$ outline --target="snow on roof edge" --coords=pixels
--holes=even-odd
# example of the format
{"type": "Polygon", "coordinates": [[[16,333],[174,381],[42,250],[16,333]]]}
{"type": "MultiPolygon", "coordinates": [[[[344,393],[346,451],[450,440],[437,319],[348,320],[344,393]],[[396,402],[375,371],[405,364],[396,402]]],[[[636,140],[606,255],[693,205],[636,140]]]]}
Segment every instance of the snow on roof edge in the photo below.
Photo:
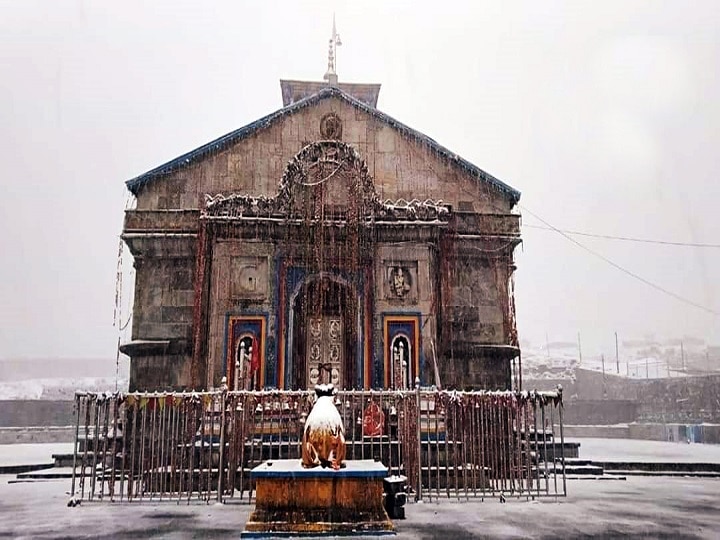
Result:
{"type": "Polygon", "coordinates": [[[358,100],[336,87],[327,87],[314,94],[280,109],[167,162],[125,182],[130,192],[136,196],[140,188],[150,181],[169,174],[193,164],[214,153],[225,149],[248,136],[268,127],[277,119],[300,110],[328,97],[335,96],[344,100],[354,107],[375,117],[401,132],[430,147],[447,160],[457,165],[511,197],[514,205],[520,200],[520,192],[441,145],[428,136],[407,126],[384,113],[358,100]]]}

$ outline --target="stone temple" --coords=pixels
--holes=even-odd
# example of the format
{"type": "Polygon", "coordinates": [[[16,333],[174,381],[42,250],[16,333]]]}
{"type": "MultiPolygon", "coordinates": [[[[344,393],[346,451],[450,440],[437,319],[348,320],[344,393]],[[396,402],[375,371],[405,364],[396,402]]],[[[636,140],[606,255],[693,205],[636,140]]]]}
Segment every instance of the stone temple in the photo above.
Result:
{"type": "Polygon", "coordinates": [[[410,388],[418,377],[422,384],[461,389],[511,389],[520,371],[513,295],[514,249],[520,242],[519,192],[431,139],[377,109],[380,84],[339,84],[333,70],[325,82],[281,80],[283,108],[126,182],[137,203],[126,212],[123,237],[133,256],[136,273],[131,340],[120,347],[131,358],[130,390],[181,390],[218,388],[224,383],[231,389],[305,389],[327,381],[341,388],[410,388]]]}

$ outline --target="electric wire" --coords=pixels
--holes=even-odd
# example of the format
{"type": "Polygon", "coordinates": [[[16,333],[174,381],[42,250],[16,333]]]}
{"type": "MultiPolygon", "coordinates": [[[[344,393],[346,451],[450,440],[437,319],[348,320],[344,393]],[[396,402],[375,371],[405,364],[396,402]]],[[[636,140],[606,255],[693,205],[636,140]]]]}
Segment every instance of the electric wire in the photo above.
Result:
{"type": "Polygon", "coordinates": [[[678,242],[661,240],[645,239],[640,238],[598,234],[577,231],[557,229],[553,227],[546,227],[537,225],[523,224],[523,227],[560,232],[571,235],[583,236],[595,238],[646,243],[653,244],[705,248],[720,248],[720,244],[704,243],[678,242]]]}
{"type": "Polygon", "coordinates": [[[518,205],[526,212],[543,223],[551,230],[556,232],[577,246],[624,273],[645,284],[681,302],[699,309],[716,316],[720,316],[720,312],[708,307],[695,302],[677,294],[655,283],[650,281],[618,264],[574,239],[567,233],[555,227],[539,216],[522,205],[518,205]]]}

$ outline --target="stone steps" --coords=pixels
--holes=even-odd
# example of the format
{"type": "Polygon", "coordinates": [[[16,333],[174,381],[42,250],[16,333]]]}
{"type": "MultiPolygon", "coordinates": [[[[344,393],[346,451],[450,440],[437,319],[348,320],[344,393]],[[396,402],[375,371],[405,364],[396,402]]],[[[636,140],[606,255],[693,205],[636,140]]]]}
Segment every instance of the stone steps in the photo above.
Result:
{"type": "Polygon", "coordinates": [[[594,460],[593,464],[600,466],[607,470],[637,471],[656,472],[679,473],[689,473],[699,471],[720,473],[720,463],[684,462],[636,462],[604,461],[594,460]]]}
{"type": "MultiPolygon", "coordinates": [[[[604,473],[604,468],[594,465],[580,465],[572,466],[565,465],[565,475],[585,475],[602,476],[604,473]]],[[[558,468],[558,472],[562,472],[560,468],[558,468]]]]}
{"type": "Polygon", "coordinates": [[[610,469],[605,471],[608,474],[623,476],[635,476],[658,477],[662,476],[667,477],[686,477],[709,478],[720,478],[720,472],[716,471],[701,471],[703,470],[687,471],[659,470],[650,471],[648,470],[634,470],[610,469]]]}
{"type": "MultiPolygon", "coordinates": [[[[19,480],[43,480],[67,478],[72,478],[73,472],[73,467],[52,467],[45,469],[20,473],[15,476],[19,480]]],[[[88,475],[92,470],[89,466],[86,470],[88,475]]]]}
{"type": "Polygon", "coordinates": [[[23,464],[5,465],[0,465],[0,474],[20,474],[54,468],[55,464],[51,462],[44,462],[42,463],[23,464]]]}

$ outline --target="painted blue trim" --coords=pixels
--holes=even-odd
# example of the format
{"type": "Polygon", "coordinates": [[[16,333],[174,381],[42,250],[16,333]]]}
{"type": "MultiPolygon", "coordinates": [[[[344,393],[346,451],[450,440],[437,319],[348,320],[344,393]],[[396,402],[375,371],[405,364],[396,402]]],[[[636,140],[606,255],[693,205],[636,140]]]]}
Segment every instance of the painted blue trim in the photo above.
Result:
{"type": "MultiPolygon", "coordinates": [[[[268,345],[269,339],[269,313],[265,311],[250,310],[250,311],[232,310],[225,313],[225,326],[223,350],[223,376],[227,376],[228,352],[228,346],[230,326],[229,323],[231,316],[264,317],[265,323],[264,349],[265,367],[266,373],[269,365],[268,345]]],[[[265,377],[267,386],[267,372],[265,377]]]]}
{"type": "Polygon", "coordinates": [[[316,532],[284,532],[274,531],[270,532],[242,531],[240,535],[241,538],[256,538],[260,539],[279,538],[320,538],[357,537],[392,536],[396,536],[396,531],[388,530],[361,530],[355,531],[338,531],[316,532]]]}
{"type": "Polygon", "coordinates": [[[314,94],[276,111],[159,166],[125,182],[132,194],[137,196],[139,190],[150,181],[167,175],[198,162],[210,155],[224,150],[256,132],[267,128],[281,117],[292,114],[327,98],[336,97],[345,101],[352,106],[379,120],[406,135],[427,146],[448,161],[458,166],[509,196],[515,205],[519,200],[521,193],[515,189],[439,144],[433,139],[405,125],[386,114],[364,103],[335,87],[327,87],[314,94]]]}
{"type": "Polygon", "coordinates": [[[418,334],[418,340],[420,344],[418,353],[419,373],[415,375],[420,376],[421,386],[425,386],[425,380],[423,380],[423,374],[425,371],[425,362],[424,345],[422,337],[422,332],[423,324],[422,313],[418,311],[394,311],[390,312],[380,312],[383,338],[381,356],[381,378],[384,378],[384,367],[385,349],[386,345],[384,342],[385,317],[402,316],[416,316],[418,319],[418,326],[417,330],[418,334]]]}
{"type": "Polygon", "coordinates": [[[310,469],[303,468],[300,459],[287,459],[283,460],[269,460],[257,466],[250,471],[252,479],[263,478],[384,478],[388,476],[388,468],[380,462],[372,460],[349,460],[344,463],[344,467],[337,471],[330,468],[315,467],[310,469]]]}

